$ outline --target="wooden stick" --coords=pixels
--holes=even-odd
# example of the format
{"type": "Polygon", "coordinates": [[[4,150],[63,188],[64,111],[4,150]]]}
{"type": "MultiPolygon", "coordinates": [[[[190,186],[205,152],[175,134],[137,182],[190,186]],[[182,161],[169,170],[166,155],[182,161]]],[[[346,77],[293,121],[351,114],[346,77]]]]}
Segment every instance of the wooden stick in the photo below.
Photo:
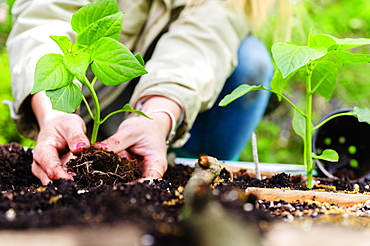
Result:
{"type": "Polygon", "coordinates": [[[252,132],[252,145],[253,159],[255,166],[255,170],[256,178],[259,180],[261,180],[261,175],[259,169],[259,160],[258,155],[257,140],[255,132],[252,132]]]}

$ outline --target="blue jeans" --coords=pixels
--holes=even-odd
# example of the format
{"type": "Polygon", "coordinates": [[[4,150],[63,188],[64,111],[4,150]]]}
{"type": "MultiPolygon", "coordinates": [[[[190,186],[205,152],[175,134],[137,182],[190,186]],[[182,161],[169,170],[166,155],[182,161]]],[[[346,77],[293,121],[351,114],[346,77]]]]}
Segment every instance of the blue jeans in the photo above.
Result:
{"type": "Polygon", "coordinates": [[[221,160],[237,160],[250,139],[252,133],[255,129],[263,116],[268,103],[270,93],[266,91],[259,91],[251,92],[244,96],[236,100],[224,108],[219,107],[218,104],[223,97],[240,85],[246,83],[252,85],[257,85],[261,84],[265,87],[269,87],[274,70],[270,55],[263,43],[254,36],[248,36],[242,42],[238,52],[238,65],[233,73],[227,80],[216,102],[212,108],[199,114],[190,132],[191,136],[187,143],[180,149],[173,151],[180,157],[193,157],[197,158],[199,154],[205,154],[216,157],[221,160]]]}

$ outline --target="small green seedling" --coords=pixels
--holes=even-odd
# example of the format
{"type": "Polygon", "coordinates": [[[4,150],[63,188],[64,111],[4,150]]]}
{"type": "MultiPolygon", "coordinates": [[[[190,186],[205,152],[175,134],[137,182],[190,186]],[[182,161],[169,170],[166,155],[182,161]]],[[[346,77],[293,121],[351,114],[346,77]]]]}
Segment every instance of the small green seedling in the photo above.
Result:
{"type": "Polygon", "coordinates": [[[312,176],[314,169],[315,159],[320,159],[328,161],[337,162],[339,158],[337,152],[331,149],[324,150],[321,155],[312,154],[312,136],[314,131],[333,118],[345,115],[356,116],[360,122],[365,122],[370,123],[370,110],[364,107],[355,107],[352,111],[334,115],[314,126],[312,122],[312,104],[313,94],[316,93],[329,101],[335,86],[338,68],[350,63],[370,63],[370,54],[355,54],[344,51],[350,49],[370,44],[370,39],[361,38],[357,39],[346,38],[342,40],[329,35],[324,34],[310,35],[306,46],[300,46],[293,43],[275,43],[272,47],[272,55],[277,67],[274,77],[271,83],[271,89],[261,86],[252,86],[245,84],[238,87],[230,94],[225,96],[218,105],[225,106],[240,97],[251,91],[264,90],[275,93],[280,98],[284,99],[295,109],[292,122],[294,131],[303,139],[304,145],[304,163],[307,176],[307,187],[312,188],[312,176]],[[285,96],[282,94],[287,83],[297,72],[300,77],[305,83],[305,110],[301,109],[285,96]]]}
{"type": "Polygon", "coordinates": [[[81,8],[72,16],[71,23],[72,28],[77,34],[75,43],[71,42],[69,37],[65,36],[50,36],[59,46],[63,54],[47,54],[40,58],[36,66],[32,94],[45,90],[47,95],[51,101],[53,109],[69,113],[75,112],[75,111],[83,100],[94,123],[93,129],[90,141],[96,143],[99,126],[105,122],[112,115],[125,111],[137,113],[147,117],[144,113],[133,109],[130,105],[126,104],[122,109],[112,112],[103,119],[101,119],[100,104],[94,86],[97,80],[107,86],[115,86],[147,73],[144,67],[144,61],[140,54],[133,55],[127,47],[118,41],[120,36],[124,14],[118,11],[118,5],[116,0],[97,0],[81,8]],[[81,91],[81,84],[86,86],[90,93],[93,101],[94,109],[90,108],[88,103],[81,91]],[[90,67],[95,77],[91,81],[87,78],[86,73],[89,67],[90,67]]]}

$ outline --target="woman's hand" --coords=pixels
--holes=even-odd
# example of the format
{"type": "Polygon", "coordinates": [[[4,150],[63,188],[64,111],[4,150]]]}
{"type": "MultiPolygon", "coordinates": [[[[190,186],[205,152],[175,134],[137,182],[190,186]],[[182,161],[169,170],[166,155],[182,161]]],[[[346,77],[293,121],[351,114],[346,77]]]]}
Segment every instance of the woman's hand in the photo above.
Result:
{"type": "Polygon", "coordinates": [[[45,185],[52,180],[61,178],[66,179],[73,179],[72,174],[67,172],[66,163],[72,156],[72,152],[77,152],[84,148],[89,146],[89,141],[85,134],[86,128],[82,118],[75,114],[68,114],[51,109],[50,101],[42,91],[33,95],[31,102],[34,112],[39,124],[40,130],[37,140],[37,143],[33,153],[32,173],[45,185]],[[85,145],[80,143],[86,143],[85,145]]]}

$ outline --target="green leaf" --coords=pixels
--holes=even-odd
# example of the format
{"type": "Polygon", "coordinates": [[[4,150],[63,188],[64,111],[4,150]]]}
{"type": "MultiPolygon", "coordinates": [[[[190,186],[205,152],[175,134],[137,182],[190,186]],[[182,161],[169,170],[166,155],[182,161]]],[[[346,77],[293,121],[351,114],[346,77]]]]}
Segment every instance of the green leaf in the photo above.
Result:
{"type": "Polygon", "coordinates": [[[337,51],[339,52],[335,52],[335,54],[337,58],[337,62],[339,66],[341,66],[352,63],[370,63],[370,55],[364,54],[354,54],[347,52],[341,51],[337,51]]]}
{"type": "MultiPolygon", "coordinates": [[[[281,73],[279,69],[275,69],[273,77],[270,83],[271,88],[276,91],[280,93],[282,93],[288,80],[287,78],[283,78],[281,73]]],[[[281,99],[280,97],[279,100],[281,99]]]]}
{"type": "Polygon", "coordinates": [[[308,47],[324,47],[329,50],[333,45],[336,45],[336,43],[332,36],[327,35],[323,34],[318,34],[311,36],[308,43],[308,47]]]}
{"type": "Polygon", "coordinates": [[[339,158],[339,156],[337,152],[335,150],[331,149],[325,149],[321,155],[317,155],[313,153],[311,154],[312,158],[317,159],[319,159],[332,162],[338,162],[339,158]]]}
{"type": "Polygon", "coordinates": [[[53,90],[61,88],[66,86],[72,81],[74,76],[68,71],[63,62],[63,56],[59,54],[47,54],[40,58],[36,65],[34,77],[34,85],[31,94],[41,91],[46,90],[53,90]]]}
{"type": "Polygon", "coordinates": [[[145,69],[138,60],[131,52],[128,48],[121,43],[113,39],[109,38],[101,38],[94,46],[91,55],[93,62],[91,66],[93,72],[104,85],[111,86],[120,84],[147,73],[145,69]]]}
{"type": "Polygon", "coordinates": [[[85,75],[90,63],[90,54],[86,52],[82,52],[74,56],[72,53],[67,54],[63,57],[63,61],[68,70],[82,83],[86,82],[85,81],[85,75]]]}
{"type": "Polygon", "coordinates": [[[237,99],[252,91],[262,90],[266,90],[265,89],[262,85],[257,86],[255,85],[242,84],[236,88],[229,94],[227,95],[220,101],[219,106],[224,107],[226,106],[237,99]]]}
{"type": "Polygon", "coordinates": [[[349,112],[350,113],[354,116],[358,118],[359,122],[365,122],[370,124],[370,109],[367,108],[362,106],[356,106],[358,107],[354,107],[353,111],[349,112]]]}
{"type": "MultiPolygon", "coordinates": [[[[273,77],[271,82],[270,83],[271,88],[275,91],[281,94],[282,94],[283,91],[288,81],[294,76],[295,72],[291,73],[290,75],[285,78],[283,78],[281,73],[280,70],[276,69],[273,77]]],[[[281,96],[278,94],[276,94],[279,100],[281,100],[281,96]]]]}
{"type": "Polygon", "coordinates": [[[297,135],[301,137],[304,141],[306,134],[306,122],[305,117],[304,117],[299,113],[295,110],[294,111],[292,122],[292,125],[293,129],[297,135]]]}
{"type": "Polygon", "coordinates": [[[285,78],[295,71],[302,67],[308,63],[313,60],[319,59],[327,54],[327,49],[322,47],[312,48],[305,46],[299,46],[289,43],[275,43],[272,47],[272,54],[277,66],[282,73],[282,77],[285,78]]]}
{"type": "Polygon", "coordinates": [[[85,50],[87,51],[85,52],[89,52],[90,48],[89,50],[88,47],[84,46],[86,47],[80,47],[82,46],[77,44],[77,43],[73,43],[75,44],[72,44],[71,51],[72,54],[77,55],[79,53],[84,51],[85,50]]]}
{"type": "Polygon", "coordinates": [[[122,12],[117,13],[103,18],[91,24],[87,27],[77,36],[76,43],[80,46],[90,46],[94,43],[101,38],[105,37],[109,37],[113,39],[118,40],[120,36],[120,33],[122,28],[122,24],[124,16],[122,12]]]}
{"type": "Polygon", "coordinates": [[[82,100],[82,94],[78,86],[73,83],[71,83],[67,86],[59,89],[54,90],[46,91],[46,95],[50,98],[52,104],[52,108],[56,110],[68,113],[73,113],[77,108],[80,104],[82,100]]]}
{"type": "Polygon", "coordinates": [[[137,53],[135,56],[136,58],[142,66],[145,66],[145,62],[143,58],[140,53],[137,53]]]}
{"type": "Polygon", "coordinates": [[[68,36],[50,36],[58,45],[64,54],[68,54],[69,53],[71,48],[72,48],[72,43],[69,38],[68,36]]]}
{"type": "Polygon", "coordinates": [[[336,64],[330,61],[321,61],[316,64],[316,66],[314,70],[313,69],[312,78],[312,88],[315,88],[319,82],[321,83],[315,92],[326,99],[328,101],[329,101],[334,90],[334,89],[336,82],[338,70],[336,64]]]}
{"type": "Polygon", "coordinates": [[[107,16],[112,15],[118,12],[118,5],[116,0],[98,0],[84,6],[77,11],[72,17],[71,24],[74,31],[79,34],[87,27],[94,22],[107,16]]]}
{"type": "Polygon", "coordinates": [[[325,34],[319,34],[312,36],[309,45],[309,47],[324,47],[328,49],[328,51],[343,50],[351,49],[354,48],[370,44],[370,39],[360,38],[355,39],[351,38],[347,38],[341,39],[325,34]]]}
{"type": "Polygon", "coordinates": [[[135,113],[150,119],[152,118],[148,116],[143,112],[139,110],[136,110],[129,105],[130,104],[125,104],[122,109],[122,111],[127,112],[135,113]]]}

